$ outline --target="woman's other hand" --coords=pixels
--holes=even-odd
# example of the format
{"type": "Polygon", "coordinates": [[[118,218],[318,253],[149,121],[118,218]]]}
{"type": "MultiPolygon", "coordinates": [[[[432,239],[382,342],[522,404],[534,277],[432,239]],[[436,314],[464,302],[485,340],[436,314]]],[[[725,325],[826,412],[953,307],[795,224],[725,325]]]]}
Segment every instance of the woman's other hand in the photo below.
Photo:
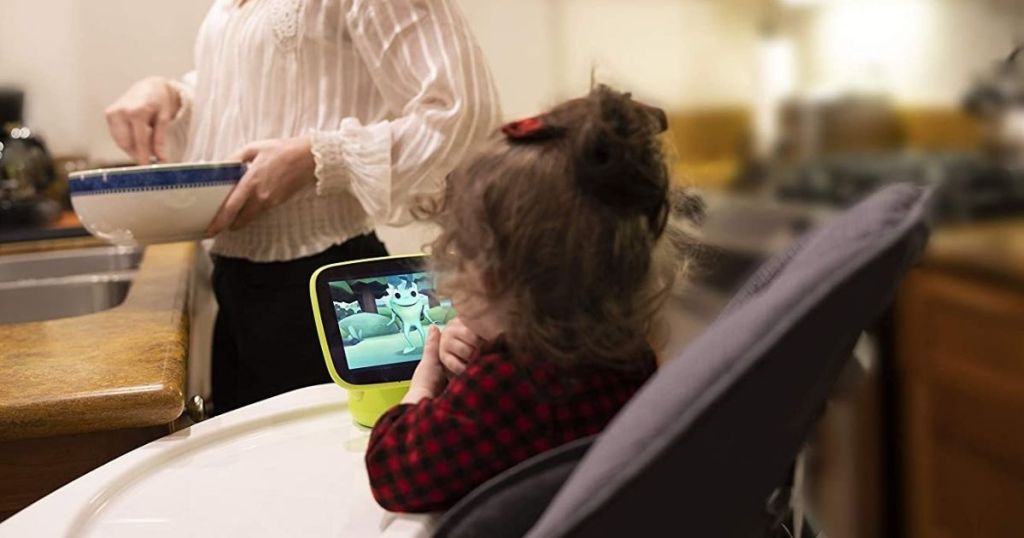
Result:
{"type": "Polygon", "coordinates": [[[440,337],[439,355],[441,363],[451,374],[458,375],[464,371],[469,362],[477,358],[480,353],[480,349],[483,344],[483,339],[465,325],[459,317],[455,317],[446,326],[440,337]]]}
{"type": "Polygon", "coordinates": [[[315,181],[315,164],[309,137],[297,137],[286,139],[266,140],[249,144],[228,160],[249,162],[246,173],[227,198],[208,228],[207,235],[213,236],[228,228],[235,230],[242,228],[263,212],[285,202],[302,187],[315,181]]]}
{"type": "Polygon", "coordinates": [[[150,164],[154,156],[161,161],[167,161],[165,146],[167,129],[181,107],[181,98],[176,89],[164,77],[149,77],[136,82],[119,98],[105,110],[109,130],[117,145],[135,160],[139,164],[150,164]]]}
{"type": "Polygon", "coordinates": [[[412,377],[409,390],[401,403],[416,403],[424,398],[432,398],[438,396],[445,388],[447,381],[444,368],[439,357],[439,349],[441,333],[436,326],[430,326],[427,339],[424,344],[423,355],[412,377]]]}

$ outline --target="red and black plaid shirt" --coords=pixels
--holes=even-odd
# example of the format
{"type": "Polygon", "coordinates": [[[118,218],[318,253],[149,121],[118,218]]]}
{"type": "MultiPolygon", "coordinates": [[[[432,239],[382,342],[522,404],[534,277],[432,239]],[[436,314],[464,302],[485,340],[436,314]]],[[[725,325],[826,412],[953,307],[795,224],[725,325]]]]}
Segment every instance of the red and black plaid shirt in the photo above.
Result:
{"type": "Polygon", "coordinates": [[[633,373],[595,367],[558,370],[553,365],[539,361],[514,361],[499,352],[480,357],[470,364],[462,375],[452,380],[440,396],[413,404],[402,404],[386,412],[374,426],[366,455],[366,462],[373,495],[381,506],[390,511],[421,512],[446,509],[483,482],[520,462],[549,449],[601,431],[655,369],[653,354],[641,372],[633,373]]]}

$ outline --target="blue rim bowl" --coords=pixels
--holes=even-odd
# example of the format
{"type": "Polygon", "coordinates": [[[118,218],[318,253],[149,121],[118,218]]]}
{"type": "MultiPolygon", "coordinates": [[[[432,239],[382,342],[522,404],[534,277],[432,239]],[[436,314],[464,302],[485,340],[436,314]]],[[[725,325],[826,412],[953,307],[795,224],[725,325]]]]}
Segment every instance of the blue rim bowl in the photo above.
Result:
{"type": "Polygon", "coordinates": [[[69,175],[68,187],[71,197],[87,195],[110,194],[132,192],[154,191],[236,184],[245,173],[246,164],[238,162],[218,162],[214,163],[165,164],[101,169],[76,172],[69,175]]]}

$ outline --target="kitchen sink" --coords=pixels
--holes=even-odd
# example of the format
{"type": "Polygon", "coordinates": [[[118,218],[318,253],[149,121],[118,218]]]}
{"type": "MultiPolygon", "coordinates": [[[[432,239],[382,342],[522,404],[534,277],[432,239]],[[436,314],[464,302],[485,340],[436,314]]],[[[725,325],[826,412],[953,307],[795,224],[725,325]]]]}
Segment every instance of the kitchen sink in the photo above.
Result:
{"type": "Polygon", "coordinates": [[[47,279],[10,283],[0,283],[0,324],[22,323],[55,319],[87,314],[108,309],[118,305],[124,301],[132,282],[133,273],[115,273],[98,275],[84,275],[59,279],[47,279]]]}
{"type": "Polygon", "coordinates": [[[0,283],[32,279],[42,279],[78,275],[104,273],[132,270],[138,267],[142,257],[142,249],[138,248],[111,246],[69,250],[63,250],[11,255],[0,257],[0,283]]]}
{"type": "Polygon", "coordinates": [[[142,249],[119,247],[100,247],[95,248],[22,254],[0,257],[0,324],[22,323],[63,318],[93,313],[115,307],[125,300],[142,257],[142,249]]]}

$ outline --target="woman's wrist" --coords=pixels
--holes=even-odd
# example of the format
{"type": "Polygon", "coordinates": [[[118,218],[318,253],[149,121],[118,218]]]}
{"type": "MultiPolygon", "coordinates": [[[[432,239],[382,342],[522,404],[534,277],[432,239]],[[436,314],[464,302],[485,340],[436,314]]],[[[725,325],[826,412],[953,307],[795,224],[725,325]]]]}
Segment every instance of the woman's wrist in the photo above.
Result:
{"type": "Polygon", "coordinates": [[[168,88],[173,104],[173,113],[171,119],[172,123],[177,123],[188,114],[191,108],[192,98],[192,89],[186,84],[176,79],[164,77],[153,77],[159,79],[168,88]]]}
{"type": "Polygon", "coordinates": [[[294,138],[293,140],[297,162],[293,163],[301,175],[316,180],[315,172],[316,166],[316,162],[313,150],[312,135],[307,135],[294,138]]]}
{"type": "Polygon", "coordinates": [[[174,112],[173,117],[177,117],[178,113],[181,109],[184,101],[183,93],[179,87],[174,84],[172,80],[165,77],[154,77],[161,83],[167,87],[174,112]]]}

